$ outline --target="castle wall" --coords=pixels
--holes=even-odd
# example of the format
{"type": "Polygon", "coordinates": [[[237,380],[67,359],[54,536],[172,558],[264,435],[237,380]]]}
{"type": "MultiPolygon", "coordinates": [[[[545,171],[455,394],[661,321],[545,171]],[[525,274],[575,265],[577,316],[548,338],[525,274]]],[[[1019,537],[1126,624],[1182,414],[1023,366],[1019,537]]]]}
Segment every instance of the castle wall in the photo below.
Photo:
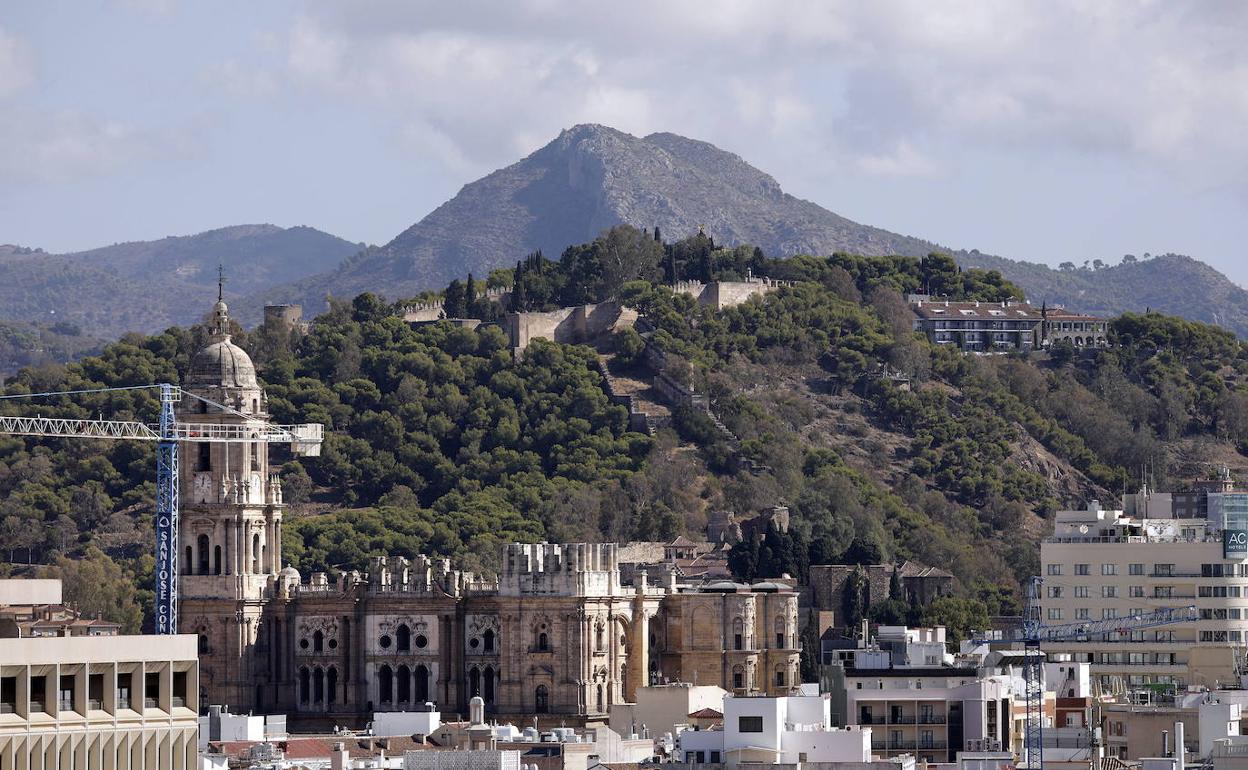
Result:
{"type": "Polygon", "coordinates": [[[288,328],[294,328],[302,324],[302,306],[297,304],[284,304],[280,305],[265,305],[264,310],[264,323],[271,326],[276,325],[282,325],[288,328]]]}
{"type": "Polygon", "coordinates": [[[508,314],[502,324],[515,351],[522,351],[532,340],[540,338],[562,343],[575,344],[583,342],[614,329],[632,325],[637,319],[636,311],[622,306],[618,301],[612,300],[603,303],[560,308],[554,311],[514,313],[508,314]]]}
{"type": "Polygon", "coordinates": [[[743,281],[715,281],[708,283],[694,280],[677,282],[672,288],[675,293],[683,293],[692,296],[701,304],[719,310],[741,304],[754,296],[761,296],[783,286],[792,286],[794,282],[759,278],[743,281]]]}

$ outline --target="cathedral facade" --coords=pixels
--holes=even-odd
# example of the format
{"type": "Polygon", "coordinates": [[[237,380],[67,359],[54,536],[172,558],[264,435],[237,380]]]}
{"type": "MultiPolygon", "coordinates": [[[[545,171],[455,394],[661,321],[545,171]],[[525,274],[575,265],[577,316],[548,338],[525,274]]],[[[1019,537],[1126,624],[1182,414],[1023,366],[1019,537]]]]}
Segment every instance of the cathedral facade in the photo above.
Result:
{"type": "MultiPolygon", "coordinates": [[[[362,725],[376,711],[411,710],[431,701],[447,713],[466,713],[469,698],[480,695],[495,715],[514,717],[551,714],[563,719],[603,719],[613,703],[631,702],[638,687],[660,680],[715,684],[739,693],[786,694],[798,685],[797,596],[789,586],[773,583],[684,586],[672,574],[660,585],[639,576],[635,585],[622,585],[615,544],[511,544],[503,547],[499,576],[489,579],[453,569],[446,559],[375,557],[366,573],[350,571],[331,581],[323,572],[304,577],[281,561],[283,505],[279,479],[270,472],[265,441],[234,444],[203,443],[184,446],[182,469],[180,631],[199,635],[201,703],[227,705],[236,712],[285,713],[296,723],[362,725]]],[[[249,356],[229,339],[227,306],[217,301],[209,344],[192,359],[180,419],[260,425],[267,418],[266,401],[249,356]]]]}

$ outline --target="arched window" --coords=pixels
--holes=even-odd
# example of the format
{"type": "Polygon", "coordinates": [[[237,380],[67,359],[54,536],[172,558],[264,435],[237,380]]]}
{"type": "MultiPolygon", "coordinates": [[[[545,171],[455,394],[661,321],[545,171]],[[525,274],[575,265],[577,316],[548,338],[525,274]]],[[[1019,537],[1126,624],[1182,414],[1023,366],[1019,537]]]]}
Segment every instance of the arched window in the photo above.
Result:
{"type": "Polygon", "coordinates": [[[324,644],[324,632],[318,629],[313,633],[313,652],[323,652],[324,644]]]}
{"type": "Polygon", "coordinates": [[[324,689],[324,672],[322,668],[316,666],[313,676],[313,703],[323,703],[325,694],[324,689]]]}
{"type": "Polygon", "coordinates": [[[310,671],[305,667],[301,667],[299,674],[299,698],[301,703],[307,703],[309,699],[310,681],[310,671]]]}
{"type": "Polygon", "coordinates": [[[411,699],[411,673],[409,668],[405,665],[401,665],[397,670],[397,701],[400,703],[408,703],[411,699]]]}
{"type": "Polygon", "coordinates": [[[777,687],[782,687],[786,686],[786,670],[782,667],[778,667],[775,671],[775,683],[777,687]]]}
{"type": "Polygon", "coordinates": [[[488,704],[493,704],[495,697],[495,673],[493,667],[487,666],[482,670],[482,696],[484,701],[488,704]]]}
{"type": "Polygon", "coordinates": [[[206,442],[202,442],[197,444],[197,457],[196,470],[202,472],[211,471],[211,444],[206,442]]]}
{"type": "Polygon", "coordinates": [[[733,619],[733,638],[734,650],[744,650],[744,627],[743,620],[739,617],[733,619]]]}
{"type": "Polygon", "coordinates": [[[487,629],[482,636],[482,641],[483,651],[488,653],[494,651],[495,638],[495,634],[493,630],[487,629]]]}
{"type": "Polygon", "coordinates": [[[327,698],[326,702],[332,706],[337,700],[337,682],[338,676],[336,667],[330,667],[327,671],[326,677],[327,681],[327,698]]]}
{"type": "Polygon", "coordinates": [[[784,649],[786,646],[786,624],[783,616],[776,616],[774,624],[774,628],[776,636],[776,645],[778,649],[784,649]]]}
{"type": "Polygon", "coordinates": [[[209,653],[209,643],[207,633],[200,632],[198,636],[198,654],[205,655],[209,653]]]}
{"type": "Polygon", "coordinates": [[[222,547],[218,545],[213,547],[213,575],[222,575],[222,547]]]}
{"type": "Polygon", "coordinates": [[[196,545],[198,560],[198,574],[203,575],[209,574],[209,560],[210,550],[209,539],[206,534],[200,534],[197,538],[196,545]]]}
{"type": "Polygon", "coordinates": [[[733,688],[739,690],[745,688],[744,675],[744,670],[742,666],[734,666],[732,672],[733,688]]]}
{"type": "Polygon", "coordinates": [[[260,534],[253,534],[252,547],[252,570],[253,574],[260,574],[261,570],[261,555],[260,534]]]}
{"type": "Polygon", "coordinates": [[[185,545],[183,562],[181,566],[181,574],[186,575],[193,574],[193,568],[194,564],[193,559],[193,550],[192,545],[185,545]]]}
{"type": "Polygon", "coordinates": [[[256,471],[261,470],[261,444],[258,442],[253,442],[251,450],[251,470],[256,471]]]}
{"type": "Polygon", "coordinates": [[[411,647],[411,633],[409,627],[405,624],[400,624],[396,632],[397,646],[397,651],[410,651],[411,647]]]}
{"type": "Polygon", "coordinates": [[[419,703],[426,703],[429,699],[429,672],[425,665],[417,665],[415,669],[415,700],[419,703]]]}
{"type": "Polygon", "coordinates": [[[475,666],[469,670],[469,696],[473,697],[481,695],[481,675],[479,670],[475,666]]]}
{"type": "Polygon", "coordinates": [[[599,713],[605,712],[605,686],[601,683],[597,685],[597,709],[599,713]]]}
{"type": "Polygon", "coordinates": [[[546,685],[539,685],[535,691],[535,698],[534,703],[535,709],[535,713],[549,713],[549,691],[546,685]]]}
{"type": "Polygon", "coordinates": [[[546,632],[539,632],[537,640],[537,651],[549,651],[549,639],[546,632]]]}
{"type": "Polygon", "coordinates": [[[383,703],[391,703],[393,700],[393,680],[392,671],[389,665],[382,665],[378,672],[378,680],[379,700],[383,703]]]}

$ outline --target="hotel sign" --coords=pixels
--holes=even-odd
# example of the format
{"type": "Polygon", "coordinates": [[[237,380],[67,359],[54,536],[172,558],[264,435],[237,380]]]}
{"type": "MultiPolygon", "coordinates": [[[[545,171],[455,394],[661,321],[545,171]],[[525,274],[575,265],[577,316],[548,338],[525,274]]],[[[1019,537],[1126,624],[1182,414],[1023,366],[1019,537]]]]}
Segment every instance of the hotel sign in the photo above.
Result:
{"type": "Polygon", "coordinates": [[[1248,557],[1248,531],[1244,530],[1237,530],[1227,529],[1223,531],[1223,549],[1224,559],[1231,560],[1242,560],[1248,557]]]}

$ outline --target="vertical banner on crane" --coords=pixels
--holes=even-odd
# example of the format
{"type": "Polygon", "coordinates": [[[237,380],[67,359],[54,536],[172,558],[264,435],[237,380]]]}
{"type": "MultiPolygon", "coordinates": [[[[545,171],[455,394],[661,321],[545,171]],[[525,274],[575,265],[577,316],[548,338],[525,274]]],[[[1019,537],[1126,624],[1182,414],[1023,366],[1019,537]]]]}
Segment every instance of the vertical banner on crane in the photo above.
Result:
{"type": "Polygon", "coordinates": [[[155,576],[155,634],[175,634],[177,630],[177,579],[178,569],[177,558],[178,470],[177,443],[169,441],[162,441],[158,444],[157,457],[157,482],[155,576]]]}

